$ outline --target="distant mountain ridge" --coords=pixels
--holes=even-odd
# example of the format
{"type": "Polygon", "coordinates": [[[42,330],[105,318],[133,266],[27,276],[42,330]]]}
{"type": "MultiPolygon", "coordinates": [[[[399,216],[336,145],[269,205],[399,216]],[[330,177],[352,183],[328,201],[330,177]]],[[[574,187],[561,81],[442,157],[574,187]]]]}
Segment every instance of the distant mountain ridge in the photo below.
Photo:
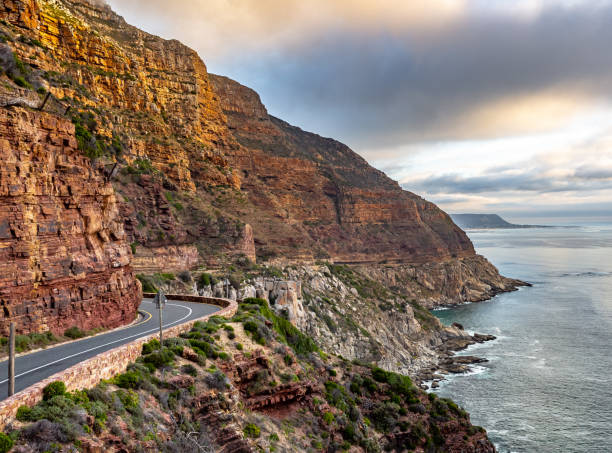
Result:
{"type": "Polygon", "coordinates": [[[511,229],[534,228],[540,228],[545,226],[539,225],[527,225],[513,224],[508,222],[498,215],[496,214],[451,214],[451,217],[458,226],[463,229],[511,229]]]}

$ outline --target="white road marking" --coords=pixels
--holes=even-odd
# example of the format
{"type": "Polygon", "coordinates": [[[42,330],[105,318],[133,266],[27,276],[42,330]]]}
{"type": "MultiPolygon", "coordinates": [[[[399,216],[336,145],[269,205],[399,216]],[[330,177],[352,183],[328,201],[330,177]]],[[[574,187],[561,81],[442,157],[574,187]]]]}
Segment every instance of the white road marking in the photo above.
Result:
{"type": "MultiPolygon", "coordinates": [[[[26,371],[16,375],[15,379],[60,362],[107,346],[130,339],[136,337],[144,336],[149,333],[160,330],[157,328],[156,328],[117,340],[86,350],[73,354],[26,371]]],[[[181,305],[168,303],[165,305],[175,306],[188,309],[189,313],[185,316],[178,320],[163,326],[165,328],[181,322],[191,316],[193,311],[192,308],[181,305]]],[[[0,385],[8,382],[8,378],[4,380],[0,381],[0,385]]]]}

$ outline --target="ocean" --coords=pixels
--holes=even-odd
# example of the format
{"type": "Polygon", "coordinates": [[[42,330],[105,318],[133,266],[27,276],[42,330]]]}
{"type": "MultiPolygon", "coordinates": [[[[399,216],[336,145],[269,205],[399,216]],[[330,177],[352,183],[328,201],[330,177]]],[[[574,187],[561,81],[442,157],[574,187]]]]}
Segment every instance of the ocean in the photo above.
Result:
{"type": "Polygon", "coordinates": [[[472,422],[487,429],[490,438],[500,452],[568,453],[573,452],[612,452],[612,226],[591,226],[587,227],[547,228],[512,230],[476,230],[468,232],[478,252],[495,264],[503,275],[528,281],[534,287],[500,295],[487,302],[469,304],[433,312],[446,324],[459,321],[467,331],[497,335],[498,339],[485,344],[472,346],[459,354],[486,357],[490,362],[475,366],[470,373],[452,376],[436,390],[439,395],[452,398],[470,412],[472,422]]]}

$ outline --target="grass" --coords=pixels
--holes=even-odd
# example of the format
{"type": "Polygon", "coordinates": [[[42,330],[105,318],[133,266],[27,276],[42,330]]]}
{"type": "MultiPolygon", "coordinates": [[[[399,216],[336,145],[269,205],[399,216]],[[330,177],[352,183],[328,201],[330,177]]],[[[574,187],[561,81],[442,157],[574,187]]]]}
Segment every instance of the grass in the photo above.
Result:
{"type": "MultiPolygon", "coordinates": [[[[58,336],[49,331],[42,333],[33,333],[25,335],[16,335],[15,340],[15,349],[17,353],[21,353],[29,351],[48,347],[57,344],[76,339],[94,335],[105,329],[95,329],[84,331],[75,326],[66,330],[63,335],[58,336]]],[[[0,337],[0,355],[4,356],[8,354],[8,338],[4,337],[0,337]]]]}
{"type": "MultiPolygon", "coordinates": [[[[304,355],[313,352],[320,352],[319,348],[311,338],[304,334],[286,319],[278,315],[271,310],[266,300],[258,298],[246,298],[241,305],[250,311],[256,311],[260,313],[269,321],[271,322],[274,330],[277,334],[280,342],[287,344],[293,349],[296,354],[304,355]]],[[[244,328],[254,335],[256,341],[261,340],[263,336],[260,332],[261,330],[260,324],[256,320],[251,320],[244,323],[244,328]]]]}

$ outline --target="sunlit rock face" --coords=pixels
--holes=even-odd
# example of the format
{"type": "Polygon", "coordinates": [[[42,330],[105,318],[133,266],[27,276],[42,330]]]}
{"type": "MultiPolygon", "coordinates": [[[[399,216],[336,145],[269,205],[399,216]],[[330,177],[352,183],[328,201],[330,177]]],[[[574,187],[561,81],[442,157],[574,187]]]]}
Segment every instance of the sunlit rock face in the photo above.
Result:
{"type": "Polygon", "coordinates": [[[18,331],[26,333],[50,330],[62,334],[66,328],[76,325],[84,329],[99,327],[115,327],[133,320],[140,300],[140,285],[135,279],[130,265],[131,255],[118,211],[113,188],[76,148],[73,124],[56,116],[18,109],[0,109],[0,272],[0,301],[3,311],[0,317],[0,331],[6,335],[9,321],[16,322],[18,331]]]}
{"type": "Polygon", "coordinates": [[[255,92],[227,78],[209,74],[198,54],[177,41],[167,41],[132,27],[108,8],[82,0],[13,0],[0,6],[0,14],[15,39],[7,43],[25,64],[31,65],[55,100],[72,109],[68,117],[77,115],[98,139],[113,144],[115,151],[103,159],[120,162],[120,170],[113,182],[126,239],[135,252],[134,267],[140,272],[163,272],[168,265],[173,271],[201,266],[220,268],[238,258],[271,263],[311,263],[320,259],[360,265],[380,273],[381,278],[398,279],[383,269],[395,265],[404,284],[397,285],[419,300],[432,300],[432,305],[478,299],[512,287],[488,261],[478,258],[468,237],[437,206],[405,190],[342,143],[303,131],[269,115],[255,92]],[[432,268],[437,273],[431,278],[418,271],[432,268]],[[420,286],[413,291],[413,279],[420,286]]]}

